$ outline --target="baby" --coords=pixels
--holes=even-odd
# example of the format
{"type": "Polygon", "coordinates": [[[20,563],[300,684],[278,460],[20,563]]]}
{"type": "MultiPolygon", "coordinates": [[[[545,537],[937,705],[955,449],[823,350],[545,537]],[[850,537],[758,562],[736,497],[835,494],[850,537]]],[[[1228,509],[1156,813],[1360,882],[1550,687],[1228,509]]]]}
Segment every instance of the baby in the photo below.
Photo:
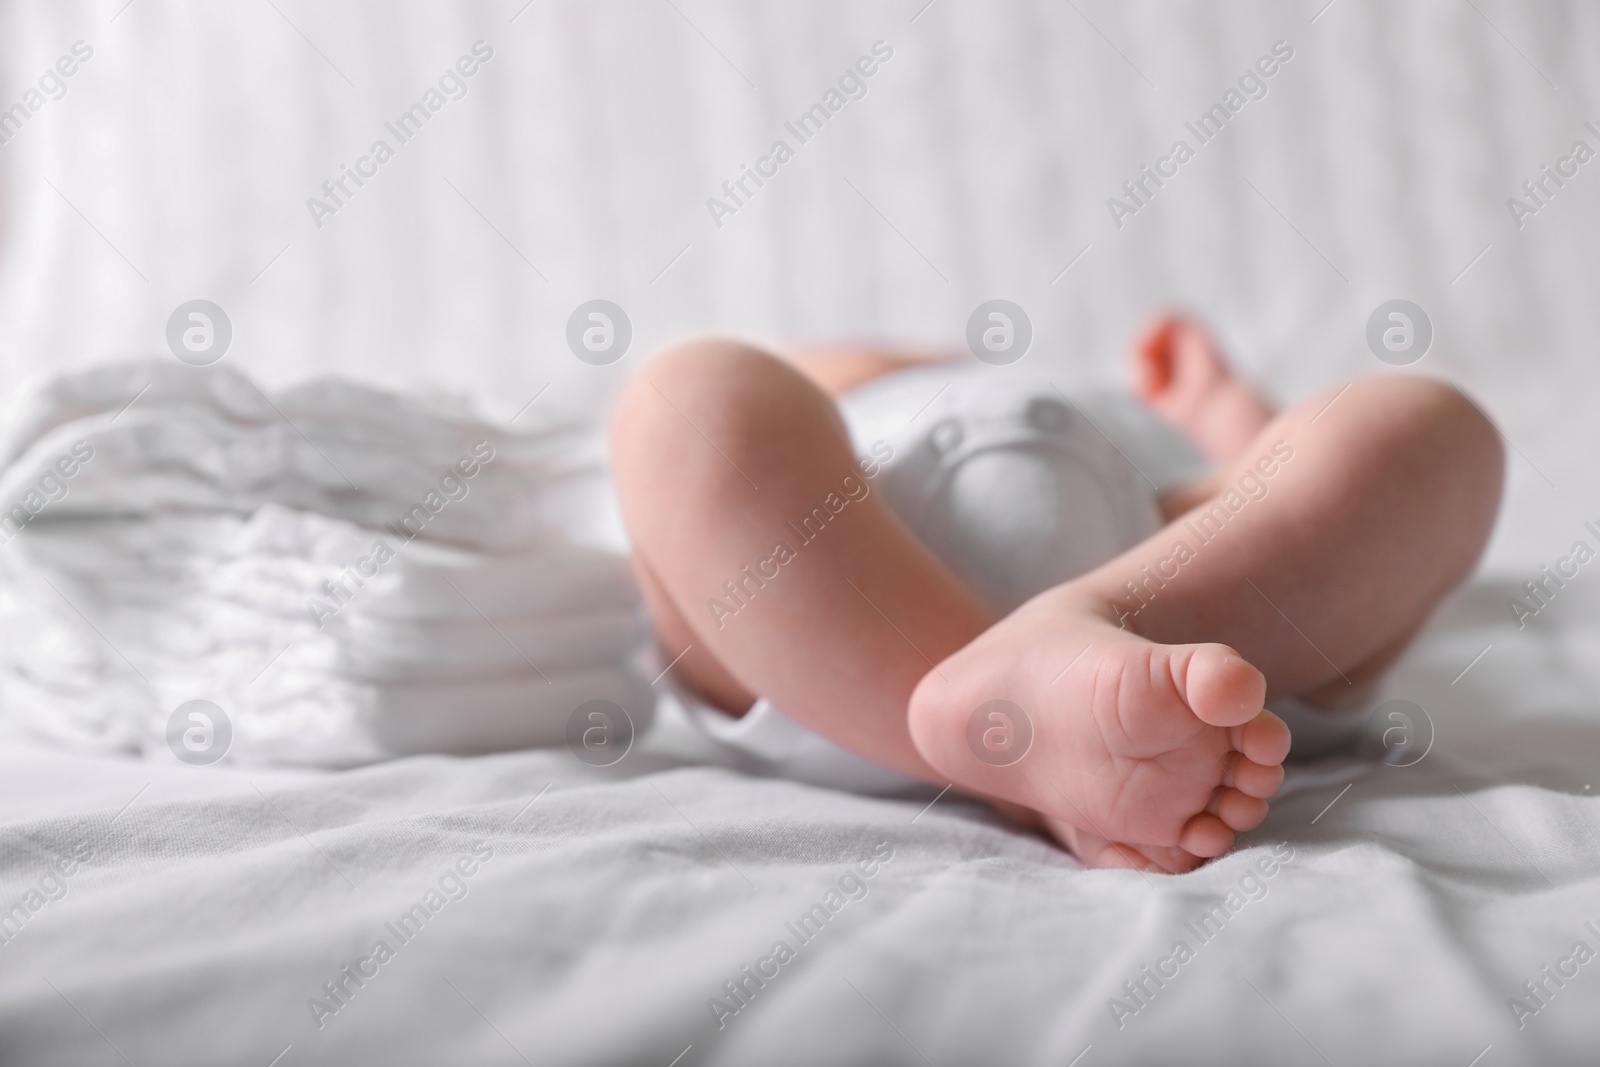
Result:
{"type": "Polygon", "coordinates": [[[1497,431],[1473,403],[1447,383],[1396,374],[1353,381],[1278,415],[1232,371],[1201,328],[1169,315],[1147,328],[1129,355],[1137,401],[1069,395],[1018,367],[937,361],[869,349],[780,359],[729,341],[689,343],[648,364],[621,396],[611,430],[615,476],[641,582],[662,651],[680,687],[730,717],[776,716],[904,777],[984,798],[1026,825],[1049,832],[1088,865],[1184,872],[1229,850],[1236,834],[1260,825],[1294,743],[1350,716],[1442,598],[1473,571],[1497,513],[1504,463],[1497,431]]]}

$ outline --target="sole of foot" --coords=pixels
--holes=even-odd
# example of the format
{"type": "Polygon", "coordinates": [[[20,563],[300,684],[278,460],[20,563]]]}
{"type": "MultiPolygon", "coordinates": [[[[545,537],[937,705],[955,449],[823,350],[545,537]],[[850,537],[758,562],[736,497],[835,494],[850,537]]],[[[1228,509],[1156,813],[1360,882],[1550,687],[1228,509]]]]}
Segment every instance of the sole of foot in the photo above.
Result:
{"type": "Polygon", "coordinates": [[[1264,677],[1232,649],[1220,644],[1162,645],[1147,641],[1083,607],[1064,604],[1058,590],[1034,599],[927,674],[913,693],[908,717],[913,740],[924,759],[959,787],[1038,811],[1051,831],[1087,865],[1187,870],[1232,848],[1235,834],[1255,828],[1267,815],[1267,800],[1282,783],[1290,733],[1282,721],[1263,708],[1264,677]]]}

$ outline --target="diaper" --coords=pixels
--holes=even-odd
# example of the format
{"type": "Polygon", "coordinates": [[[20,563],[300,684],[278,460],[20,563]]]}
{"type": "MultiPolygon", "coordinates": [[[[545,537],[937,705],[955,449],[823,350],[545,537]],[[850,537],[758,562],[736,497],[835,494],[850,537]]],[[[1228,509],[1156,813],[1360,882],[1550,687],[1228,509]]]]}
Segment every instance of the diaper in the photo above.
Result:
{"type": "MultiPolygon", "coordinates": [[[[925,364],[873,380],[843,396],[839,405],[858,456],[888,457],[870,483],[898,518],[998,618],[1040,592],[1078,576],[1147,538],[1162,526],[1159,496],[1206,473],[1207,463],[1172,427],[1129,396],[1112,392],[1064,391],[1047,378],[1022,376],[1014,369],[975,364],[925,364]]],[[[924,784],[877,766],[793,721],[763,698],[738,720],[681,694],[695,722],[748,769],[853,792],[882,795],[918,790],[924,784]]],[[[1348,739],[1348,730],[1335,729],[1330,740],[1318,729],[1318,747],[1348,739]]],[[[1294,708],[1297,744],[1303,721],[1327,718],[1294,708]]]]}
{"type": "Polygon", "coordinates": [[[982,365],[924,365],[869,382],[843,397],[839,405],[859,455],[891,455],[871,485],[918,539],[997,616],[1006,614],[1034,595],[1085,572],[1149,536],[1162,525],[1157,495],[1203,472],[1204,463],[1176,433],[1127,396],[1110,393],[1065,393],[1046,379],[1018,377],[1014,371],[982,365]]]}

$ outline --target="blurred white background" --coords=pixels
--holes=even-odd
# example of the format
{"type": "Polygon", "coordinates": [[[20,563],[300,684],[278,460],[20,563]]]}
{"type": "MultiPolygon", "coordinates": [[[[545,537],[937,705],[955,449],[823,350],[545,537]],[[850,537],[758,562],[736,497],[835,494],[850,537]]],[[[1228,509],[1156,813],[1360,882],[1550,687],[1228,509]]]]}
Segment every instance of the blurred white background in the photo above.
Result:
{"type": "Polygon", "coordinates": [[[1596,277],[1600,163],[1588,166],[1519,232],[1504,202],[1587,133],[1599,70],[1600,8],[1471,0],[1412,2],[990,4],[981,0],[730,4],[691,0],[324,4],[295,0],[199,4],[104,2],[0,5],[0,107],[10,107],[79,39],[94,55],[0,150],[0,390],[34,373],[121,355],[164,352],[164,323],[178,303],[201,296],[225,307],[236,334],[227,362],[274,386],[333,371],[396,388],[465,393],[507,418],[550,382],[545,404],[601,413],[625,375],[681,335],[720,331],[776,344],[795,338],[869,338],[960,346],[966,318],[978,301],[1003,296],[1025,307],[1037,331],[1029,361],[1077,380],[1118,381],[1122,345],[1151,308],[1176,302],[1208,319],[1245,369],[1282,401],[1381,366],[1362,339],[1367,315],[1384,299],[1410,297],[1431,313],[1438,339],[1418,370],[1448,376],[1476,392],[1516,446],[1506,523],[1522,530],[1515,554],[1499,536],[1490,563],[1521,568],[1567,546],[1580,519],[1594,517],[1596,277]],[[1119,231],[1105,201],[1168,145],[1280,39],[1295,55],[1226,129],[1119,231]],[[895,51],[855,100],[719,230],[705,200],[760,155],[878,39],[895,51]],[[494,58],[320,230],[305,202],[355,160],[477,40],[494,58]],[[562,340],[568,313],[595,296],[625,307],[636,333],[627,358],[605,368],[579,363],[562,340]]]}

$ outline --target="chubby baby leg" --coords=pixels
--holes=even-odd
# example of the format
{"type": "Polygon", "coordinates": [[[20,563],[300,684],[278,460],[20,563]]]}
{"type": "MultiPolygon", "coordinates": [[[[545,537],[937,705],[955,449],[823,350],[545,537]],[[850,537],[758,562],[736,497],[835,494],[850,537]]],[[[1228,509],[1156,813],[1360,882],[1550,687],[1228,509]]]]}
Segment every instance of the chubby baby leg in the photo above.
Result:
{"type": "Polygon", "coordinates": [[[743,713],[757,694],[772,699],[790,718],[892,770],[944,785],[913,747],[905,718],[910,694],[924,674],[982,632],[992,621],[975,600],[890,512],[872,483],[873,464],[860,465],[832,400],[809,379],[784,362],[740,344],[709,341],[687,344],[652,361],[628,386],[613,417],[611,440],[616,482],[645,593],[668,658],[689,649],[675,669],[691,686],[732,713],[743,713]]]}
{"type": "Polygon", "coordinates": [[[1282,723],[1261,708],[1266,699],[1349,685],[1423,621],[1441,597],[1472,572],[1498,507],[1503,461],[1498,434],[1473,404],[1450,386],[1429,379],[1393,376],[1363,380],[1316,398],[1271,421],[1233,461],[1192,491],[1191,508],[1154,536],[1086,575],[1039,595],[948,659],[918,685],[910,709],[911,735],[927,761],[962,786],[1038,810],[1085,862],[1184,869],[1230,848],[1234,833],[1260,824],[1290,740],[1282,723]],[[1032,727],[1032,747],[1014,764],[996,767],[969,744],[970,719],[980,707],[1002,707],[1032,727]]]}

